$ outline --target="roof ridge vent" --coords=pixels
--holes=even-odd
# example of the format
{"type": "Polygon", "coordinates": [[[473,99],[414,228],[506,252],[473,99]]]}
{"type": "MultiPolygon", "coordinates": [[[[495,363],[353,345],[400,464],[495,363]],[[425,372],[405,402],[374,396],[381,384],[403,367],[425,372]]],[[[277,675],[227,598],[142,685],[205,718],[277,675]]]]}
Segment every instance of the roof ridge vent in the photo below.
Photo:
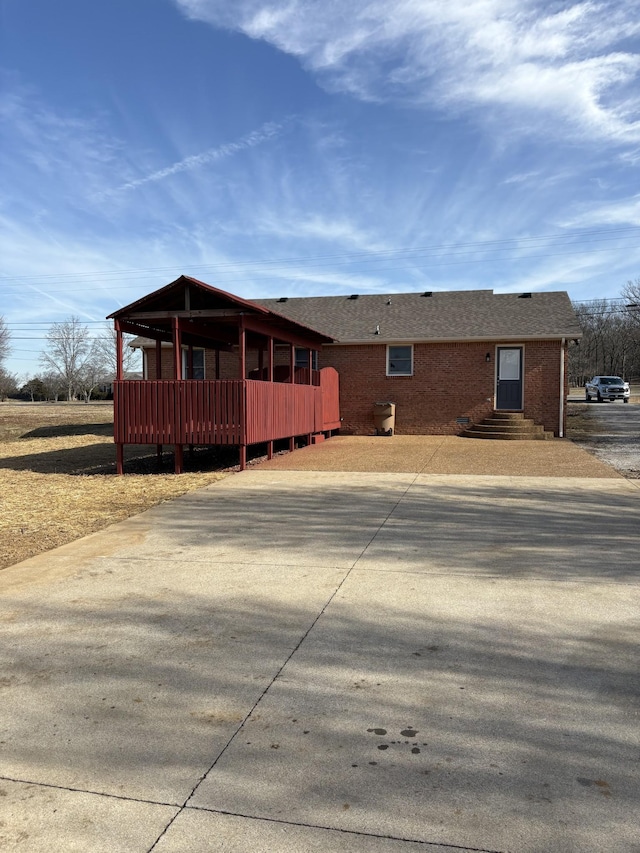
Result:
{"type": "Polygon", "coordinates": [[[432,297],[432,295],[433,295],[431,291],[426,291],[421,294],[422,297],[432,297]]]}
{"type": "Polygon", "coordinates": [[[532,293],[530,292],[525,292],[518,295],[518,298],[524,299],[528,299],[532,298],[532,293]]]}
{"type": "Polygon", "coordinates": [[[352,294],[347,298],[351,300],[356,300],[359,298],[359,294],[352,294]]]}
{"type": "Polygon", "coordinates": [[[288,301],[288,297],[281,297],[276,301],[279,303],[284,303],[288,301]]]}

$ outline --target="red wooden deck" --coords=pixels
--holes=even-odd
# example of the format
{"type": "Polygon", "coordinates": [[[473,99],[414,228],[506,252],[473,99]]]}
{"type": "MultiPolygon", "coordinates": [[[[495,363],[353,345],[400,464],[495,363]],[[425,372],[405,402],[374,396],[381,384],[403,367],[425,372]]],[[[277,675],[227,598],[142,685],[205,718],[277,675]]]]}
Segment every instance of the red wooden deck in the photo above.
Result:
{"type": "Polygon", "coordinates": [[[114,439],[120,449],[124,444],[235,445],[245,449],[248,445],[303,435],[309,436],[340,428],[338,374],[332,367],[319,371],[319,386],[255,380],[122,380],[114,383],[114,439]]]}

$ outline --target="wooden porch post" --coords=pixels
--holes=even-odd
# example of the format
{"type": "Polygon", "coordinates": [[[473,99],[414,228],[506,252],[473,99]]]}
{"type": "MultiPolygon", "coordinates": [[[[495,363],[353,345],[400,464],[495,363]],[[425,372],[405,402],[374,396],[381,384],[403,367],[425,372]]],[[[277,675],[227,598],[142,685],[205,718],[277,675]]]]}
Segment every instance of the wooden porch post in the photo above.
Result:
{"type": "MultiPolygon", "coordinates": [[[[173,361],[174,367],[174,379],[178,381],[182,380],[182,364],[181,335],[178,317],[172,317],[172,324],[173,361]]],[[[176,442],[174,445],[174,466],[175,474],[181,474],[183,470],[183,445],[176,442]]]]}
{"type": "MultiPolygon", "coordinates": [[[[121,381],[123,377],[123,353],[122,348],[123,340],[121,328],[119,321],[115,319],[114,326],[116,333],[116,382],[121,381]]],[[[124,471],[124,445],[120,442],[116,442],[116,458],[117,474],[122,475],[124,471]]],[[[116,426],[116,436],[118,432],[118,423],[120,416],[118,401],[118,391],[114,388],[114,422],[116,426]]]]}
{"type": "Polygon", "coordinates": [[[273,383],[274,379],[274,341],[273,337],[269,337],[268,340],[268,381],[273,383]]]}
{"type": "MultiPolygon", "coordinates": [[[[312,385],[313,380],[312,373],[312,349],[308,347],[307,351],[308,369],[308,385],[312,385]]],[[[307,446],[310,446],[312,443],[312,435],[311,433],[307,435],[307,446]]]]}
{"type": "MultiPolygon", "coordinates": [[[[267,339],[267,378],[270,383],[273,383],[274,375],[274,344],[273,337],[269,336],[267,339]]],[[[274,442],[270,440],[267,445],[267,458],[272,460],[273,456],[274,442]]]]}
{"type": "Polygon", "coordinates": [[[242,322],[242,318],[240,319],[239,334],[239,367],[240,377],[243,381],[246,377],[246,331],[242,322]]]}
{"type": "MultiPolygon", "coordinates": [[[[241,430],[240,441],[240,471],[246,470],[247,449],[246,442],[246,423],[248,415],[246,408],[246,393],[243,391],[243,398],[245,401],[242,408],[240,430],[241,430]]],[[[242,316],[240,318],[238,331],[239,339],[239,362],[240,378],[244,381],[246,378],[246,331],[244,325],[244,320],[242,316]]]]}
{"type": "MultiPolygon", "coordinates": [[[[290,344],[290,382],[293,383],[295,382],[295,349],[293,344],[290,344]]],[[[295,436],[291,436],[289,440],[289,449],[291,453],[295,448],[295,436]]]]}
{"type": "Polygon", "coordinates": [[[114,323],[116,334],[116,380],[120,382],[123,378],[123,337],[120,322],[116,319],[114,323]]]}
{"type": "Polygon", "coordinates": [[[183,473],[184,455],[183,448],[182,444],[176,444],[174,448],[175,456],[175,461],[174,472],[178,475],[183,473]]]}
{"type": "Polygon", "coordinates": [[[174,379],[178,381],[182,379],[182,362],[181,339],[181,335],[178,317],[172,317],[172,335],[173,353],[174,379]]]}
{"type": "MultiPolygon", "coordinates": [[[[156,340],[156,378],[159,382],[162,378],[162,351],[161,340],[156,340]]],[[[156,444],[156,458],[158,467],[161,467],[163,446],[162,444],[156,444]]]]}
{"type": "MultiPolygon", "coordinates": [[[[193,354],[193,345],[189,344],[188,346],[187,363],[187,370],[189,379],[194,379],[193,354]]],[[[193,458],[193,444],[189,444],[189,458],[191,462],[193,458]]],[[[189,302],[189,290],[187,287],[186,291],[185,296],[186,301],[189,302]]],[[[185,310],[189,310],[188,308],[185,310]]]]}

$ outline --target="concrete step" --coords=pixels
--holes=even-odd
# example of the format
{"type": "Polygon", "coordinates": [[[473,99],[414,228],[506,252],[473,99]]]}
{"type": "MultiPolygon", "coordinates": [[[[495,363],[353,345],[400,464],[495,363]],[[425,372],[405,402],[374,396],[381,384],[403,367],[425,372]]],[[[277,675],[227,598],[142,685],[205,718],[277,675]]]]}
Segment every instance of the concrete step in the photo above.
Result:
{"type": "Polygon", "coordinates": [[[512,412],[494,411],[491,416],[486,418],[480,423],[472,425],[460,434],[465,437],[488,439],[517,440],[545,440],[553,438],[553,433],[546,432],[543,426],[535,424],[533,420],[525,417],[522,412],[512,412]]]}
{"type": "Polygon", "coordinates": [[[499,419],[489,418],[485,418],[481,423],[473,425],[473,429],[484,431],[521,432],[527,432],[535,433],[544,431],[543,426],[537,425],[531,420],[507,421],[499,419]]]}
{"type": "Polygon", "coordinates": [[[473,426],[460,434],[464,437],[483,439],[518,440],[548,440],[554,437],[552,433],[546,432],[537,432],[523,431],[519,432],[507,431],[495,431],[485,432],[477,430],[473,426]]]}
{"type": "Polygon", "coordinates": [[[497,410],[494,411],[491,416],[492,418],[501,420],[510,421],[514,421],[523,420],[524,416],[523,412],[513,412],[497,410]]]}

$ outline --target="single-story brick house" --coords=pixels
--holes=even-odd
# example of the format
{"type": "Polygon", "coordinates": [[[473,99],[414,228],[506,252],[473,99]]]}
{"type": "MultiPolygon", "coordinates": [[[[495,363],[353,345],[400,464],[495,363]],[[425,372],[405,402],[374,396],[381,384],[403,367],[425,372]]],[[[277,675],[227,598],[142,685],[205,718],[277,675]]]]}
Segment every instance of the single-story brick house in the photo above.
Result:
{"type": "Polygon", "coordinates": [[[359,434],[372,434],[374,402],[389,400],[396,404],[395,432],[402,434],[457,434],[497,410],[521,412],[557,436],[566,434],[567,342],[581,338],[581,330],[569,298],[565,292],[494,294],[491,290],[451,291],[255,300],[259,304],[312,327],[335,339],[319,352],[319,366],[333,366],[340,375],[340,406],[343,430],[359,434]]]}
{"type": "MultiPolygon", "coordinates": [[[[245,300],[238,300],[241,310],[267,310],[271,317],[290,321],[299,329],[314,330],[322,338],[292,349],[288,343],[275,340],[273,361],[276,380],[280,371],[288,372],[292,358],[297,369],[308,368],[311,357],[313,369],[332,367],[339,373],[341,431],[354,434],[373,434],[375,404],[385,400],[395,403],[395,431],[400,434],[457,434],[497,410],[520,412],[557,436],[565,435],[567,384],[567,343],[581,338],[581,330],[566,292],[495,294],[490,290],[446,292],[427,292],[245,300]]],[[[183,346],[183,375],[198,379],[239,379],[237,346],[224,351],[203,346],[192,347],[190,352],[183,346]]],[[[139,336],[132,344],[143,349],[145,378],[176,376],[171,342],[159,343],[139,336]]],[[[259,348],[246,353],[245,368],[247,378],[267,378],[259,348]]],[[[184,276],[167,287],[175,289],[185,282],[210,291],[212,298],[222,292],[184,276]]],[[[127,308],[111,316],[125,316],[127,308]]]]}

